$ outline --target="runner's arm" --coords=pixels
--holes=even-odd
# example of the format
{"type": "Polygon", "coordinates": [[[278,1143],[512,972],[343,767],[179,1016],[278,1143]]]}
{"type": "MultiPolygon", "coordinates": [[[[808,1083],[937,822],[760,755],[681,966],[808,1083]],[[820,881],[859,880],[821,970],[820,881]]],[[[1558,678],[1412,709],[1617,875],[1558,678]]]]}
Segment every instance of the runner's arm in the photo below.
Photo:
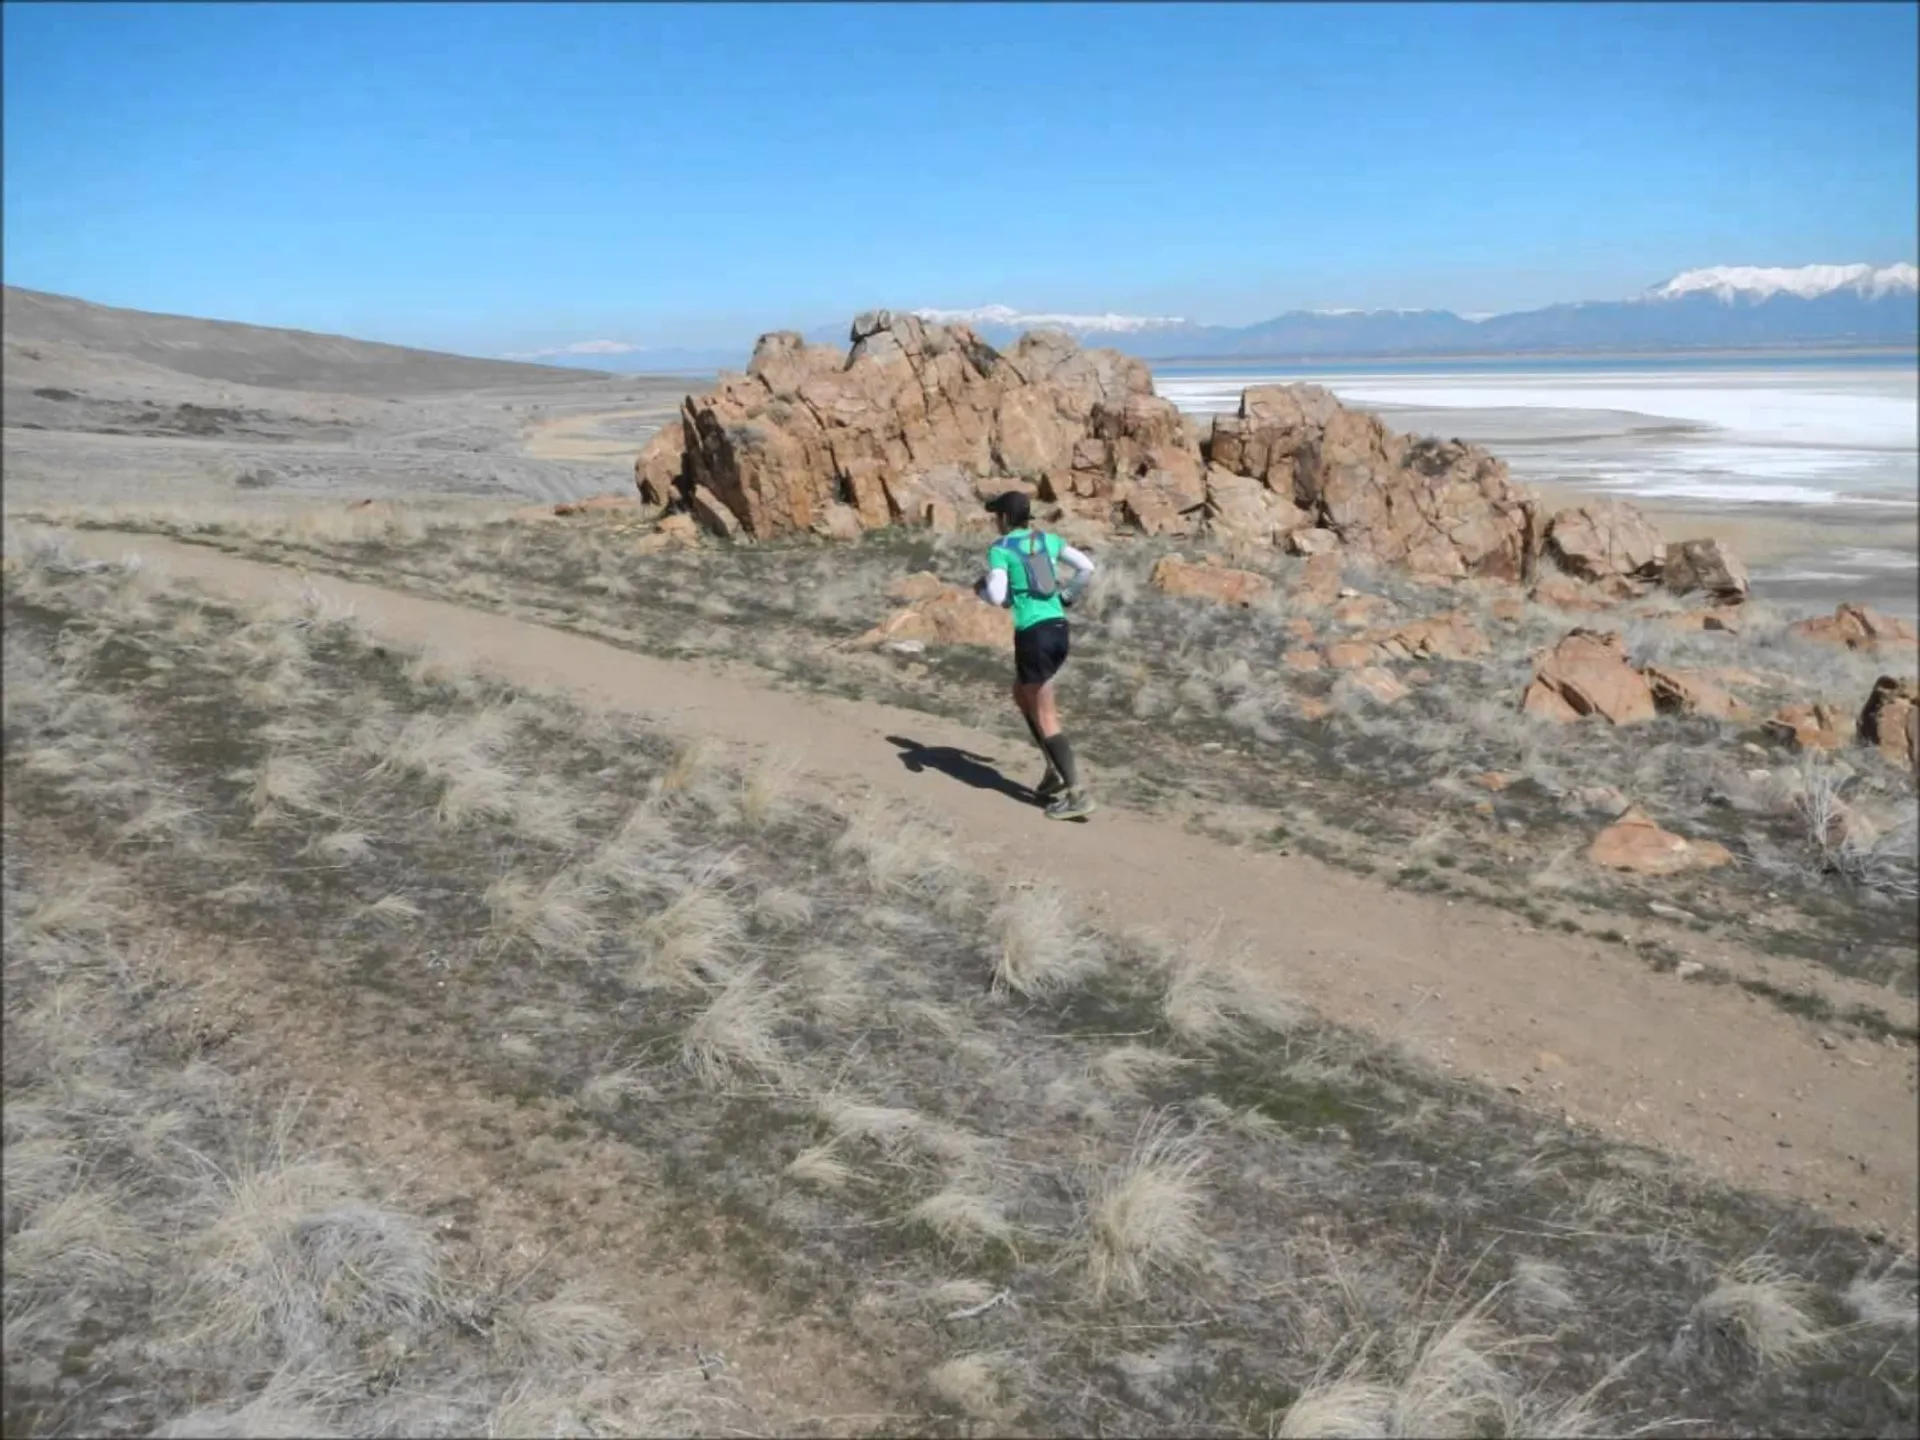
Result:
{"type": "Polygon", "coordinates": [[[1095,568],[1093,560],[1083,552],[1071,545],[1063,542],[1059,554],[1059,559],[1073,569],[1075,573],[1065,586],[1061,597],[1064,604],[1073,605],[1084,591],[1095,568]]]}
{"type": "Polygon", "coordinates": [[[989,571],[978,591],[983,599],[996,606],[1005,606],[1009,597],[1009,583],[1007,570],[997,567],[989,571]]]}

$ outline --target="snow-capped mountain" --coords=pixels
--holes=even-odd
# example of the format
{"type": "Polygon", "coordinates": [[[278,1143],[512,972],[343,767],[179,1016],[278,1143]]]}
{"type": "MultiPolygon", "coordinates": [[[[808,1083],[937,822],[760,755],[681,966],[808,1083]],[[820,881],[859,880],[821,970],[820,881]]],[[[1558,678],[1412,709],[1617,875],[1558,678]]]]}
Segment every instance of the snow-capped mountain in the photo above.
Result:
{"type": "Polygon", "coordinates": [[[1845,291],[1868,298],[1920,292],[1920,268],[1906,262],[1878,268],[1865,264],[1837,265],[1810,265],[1794,268],[1722,266],[1686,271],[1649,292],[1646,299],[1669,300],[1693,294],[1711,294],[1723,302],[1758,301],[1784,295],[1810,300],[1845,291]]]}
{"type": "MultiPolygon", "coordinates": [[[[1559,304],[1529,311],[1464,316],[1443,310],[1298,310],[1246,326],[1203,324],[1176,317],[1039,312],[994,303],[966,309],[921,308],[912,312],[931,322],[969,324],[988,344],[1004,349],[1028,329],[1065,329],[1086,345],[1110,347],[1156,362],[1191,359],[1352,360],[1408,357],[1857,346],[1920,349],[1920,268],[1905,262],[1881,266],[1857,264],[1794,267],[1717,266],[1686,271],[1627,299],[1559,304]]],[[[743,364],[751,342],[737,352],[660,352],[613,357],[600,343],[594,355],[551,360],[625,371],[734,367],[743,364]]],[[[841,321],[806,331],[808,341],[846,346],[849,326],[841,321]]]]}
{"type": "Polygon", "coordinates": [[[1026,313],[998,303],[970,309],[916,309],[911,313],[926,321],[944,324],[961,323],[977,328],[1009,328],[1021,331],[1044,328],[1060,329],[1073,333],[1123,334],[1190,326],[1190,322],[1180,317],[1160,317],[1114,314],[1026,313]]]}

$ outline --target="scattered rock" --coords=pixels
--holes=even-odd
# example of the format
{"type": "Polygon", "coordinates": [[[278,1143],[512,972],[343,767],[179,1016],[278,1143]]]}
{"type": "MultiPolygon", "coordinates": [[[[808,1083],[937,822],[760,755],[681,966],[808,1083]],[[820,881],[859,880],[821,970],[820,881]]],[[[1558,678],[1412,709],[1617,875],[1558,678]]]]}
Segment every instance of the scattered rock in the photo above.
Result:
{"type": "Polygon", "coordinates": [[[641,507],[639,499],[633,495],[607,493],[592,496],[576,501],[562,502],[552,506],[552,514],[562,517],[611,511],[638,511],[641,507]]]}
{"type": "Polygon", "coordinates": [[[1700,962],[1688,960],[1679,962],[1676,966],[1674,973],[1679,980],[1685,981],[1705,971],[1706,967],[1700,962]]]}
{"type": "Polygon", "coordinates": [[[1487,655],[1492,647],[1485,634],[1463,613],[1450,612],[1410,622],[1380,637],[1379,643],[1391,658],[1416,658],[1450,660],[1464,660],[1487,655]]]}
{"type": "Polygon", "coordinates": [[[1598,834],[1587,850],[1589,860],[1600,866],[1653,876],[1666,876],[1690,870],[1714,868],[1730,863],[1733,857],[1724,846],[1712,841],[1690,840],[1662,829],[1636,807],[1598,834]]]}
{"type": "Polygon", "coordinates": [[[1150,575],[1150,583],[1162,593],[1178,598],[1204,599],[1215,603],[1248,607],[1265,598],[1271,593],[1272,586],[1269,578],[1255,572],[1229,568],[1215,564],[1190,564],[1178,556],[1167,556],[1157,562],[1150,575]]]}
{"type": "Polygon", "coordinates": [[[1844,718],[1836,708],[1824,702],[1794,704],[1781,708],[1763,727],[1769,737],[1796,750],[1837,750],[1848,742],[1843,730],[1844,718]]]}
{"type": "Polygon", "coordinates": [[[1325,647],[1324,660],[1328,667],[1340,670],[1353,670],[1374,665],[1379,657],[1379,648],[1374,644],[1364,639],[1331,643],[1325,647]]]}
{"type": "Polygon", "coordinates": [[[876,646],[889,643],[918,641],[926,645],[967,645],[1003,648],[1011,644],[1012,620],[1008,610],[984,604],[968,589],[945,585],[935,593],[923,595],[854,642],[856,646],[876,646]]]}
{"type": "Polygon", "coordinates": [[[1537,603],[1567,612],[1600,612],[1612,608],[1613,601],[1590,585],[1560,574],[1548,572],[1541,575],[1534,583],[1529,593],[1530,598],[1537,603]]]}
{"type": "Polygon", "coordinates": [[[695,546],[699,543],[700,531],[692,516],[683,513],[666,515],[657,522],[653,531],[637,540],[633,550],[639,554],[651,554],[673,549],[695,546]]]}
{"type": "Polygon", "coordinates": [[[1526,603],[1520,596],[1498,596],[1491,601],[1488,607],[1489,616],[1495,621],[1503,623],[1517,623],[1525,619],[1527,611],[1526,603]]]}
{"type": "Polygon", "coordinates": [[[1701,671],[1648,665],[1642,672],[1649,686],[1657,709],[1662,713],[1686,715],[1696,714],[1725,721],[1743,721],[1751,717],[1748,707],[1715,684],[1701,671]]]}
{"type": "Polygon", "coordinates": [[[1324,720],[1331,712],[1332,706],[1322,698],[1309,696],[1301,698],[1297,703],[1297,709],[1302,718],[1311,721],[1324,720]]]}
{"type": "Polygon", "coordinates": [[[907,603],[931,599],[954,588],[932,572],[921,571],[899,578],[887,586],[885,593],[888,598],[907,603]]]}
{"type": "Polygon", "coordinates": [[[1740,628],[1740,616],[1733,608],[1722,607],[1708,610],[1693,610],[1656,614],[1650,613],[1646,618],[1655,619],[1678,630],[1689,631],[1721,632],[1737,634],[1740,628]]]}
{"type": "Polygon", "coordinates": [[[1664,573],[1665,587],[1674,594],[1684,595],[1704,590],[1723,605],[1737,605],[1746,599],[1750,590],[1749,578],[1744,566],[1730,549],[1716,539],[1682,540],[1667,549],[1664,573]]]}
{"type": "Polygon", "coordinates": [[[1341,597],[1333,607],[1331,617],[1333,623],[1349,627],[1369,625],[1393,608],[1392,603],[1381,596],[1356,594],[1350,597],[1341,597]]]}
{"type": "Polygon", "coordinates": [[[1297,672],[1313,672],[1323,668],[1323,661],[1319,652],[1312,649],[1299,649],[1286,651],[1282,657],[1282,663],[1287,669],[1297,672]]]}
{"type": "Polygon", "coordinates": [[[1316,628],[1312,622],[1302,617],[1292,617],[1285,622],[1283,627],[1287,634],[1302,645],[1310,645],[1318,639],[1316,628]]]}
{"type": "Polygon", "coordinates": [[[1636,582],[1651,582],[1662,578],[1667,562],[1667,548],[1657,528],[1635,506],[1621,500],[1601,500],[1557,512],[1547,524],[1546,551],[1565,574],[1591,583],[1620,579],[1636,582]]]}
{"type": "Polygon", "coordinates": [[[1920,781],[1920,686],[1910,679],[1882,676],[1876,682],[1858,718],[1857,734],[1860,741],[1877,749],[1891,762],[1910,771],[1920,781]]]}
{"type": "Polygon", "coordinates": [[[1618,726],[1651,720],[1657,711],[1647,681],[1629,665],[1618,634],[1576,629],[1536,660],[1535,674],[1522,699],[1525,712],[1563,722],[1597,714],[1618,726]]]}
{"type": "Polygon", "coordinates": [[[1788,626],[1789,633],[1804,639],[1842,645],[1851,650],[1876,652],[1884,646],[1911,645],[1920,640],[1920,633],[1905,622],[1862,605],[1842,603],[1831,617],[1817,617],[1796,622],[1788,626]]]}
{"type": "Polygon", "coordinates": [[[1316,527],[1293,531],[1288,537],[1287,548],[1294,555],[1309,556],[1336,553],[1340,547],[1340,537],[1332,530],[1316,527]]]}
{"type": "Polygon", "coordinates": [[[1488,771],[1473,778],[1473,783],[1481,788],[1495,792],[1503,791],[1511,786],[1520,777],[1509,772],[1488,771]]]}
{"type": "Polygon", "coordinates": [[[1366,694],[1376,702],[1385,705],[1396,703],[1406,698],[1411,692],[1402,682],[1389,671],[1379,666],[1367,666],[1352,672],[1346,679],[1353,688],[1366,694]]]}

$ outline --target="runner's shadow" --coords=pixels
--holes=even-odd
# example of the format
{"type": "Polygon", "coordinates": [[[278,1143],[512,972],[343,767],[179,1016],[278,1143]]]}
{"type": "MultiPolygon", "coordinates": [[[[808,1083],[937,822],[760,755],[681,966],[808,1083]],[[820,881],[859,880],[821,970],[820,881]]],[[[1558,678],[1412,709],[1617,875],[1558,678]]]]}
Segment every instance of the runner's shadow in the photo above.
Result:
{"type": "Polygon", "coordinates": [[[890,735],[886,740],[900,748],[900,762],[912,773],[934,770],[973,788],[994,791],[1028,804],[1038,803],[1033,789],[1005,777],[983,757],[951,746],[926,746],[914,740],[890,735]]]}

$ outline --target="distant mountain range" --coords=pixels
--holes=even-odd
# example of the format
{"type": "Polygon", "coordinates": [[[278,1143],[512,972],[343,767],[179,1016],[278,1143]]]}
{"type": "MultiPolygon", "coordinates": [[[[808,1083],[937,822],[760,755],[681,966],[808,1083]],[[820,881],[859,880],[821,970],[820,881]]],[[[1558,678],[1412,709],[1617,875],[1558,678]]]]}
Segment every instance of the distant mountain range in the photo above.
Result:
{"type": "MultiPolygon", "coordinates": [[[[1289,361],[1385,359],[1448,356],[1830,347],[1920,347],[1920,268],[1904,262],[1879,268],[1867,265],[1813,265],[1795,268],[1719,267],[1688,271],[1629,299],[1572,303],[1513,313],[1468,318],[1446,310],[1299,310],[1246,326],[1206,325],[1175,317],[1025,313],[997,304],[966,310],[915,310],[926,320],[968,323],[990,344],[1003,347],[1031,328],[1063,328],[1090,346],[1107,346],[1150,360],[1215,359],[1289,361]]],[[[623,371],[738,368],[746,362],[744,351],[615,349],[611,342],[589,342],[595,352],[577,357],[550,351],[541,359],[623,371]]],[[[845,346],[848,326],[844,320],[805,331],[809,340],[845,346]]]]}

